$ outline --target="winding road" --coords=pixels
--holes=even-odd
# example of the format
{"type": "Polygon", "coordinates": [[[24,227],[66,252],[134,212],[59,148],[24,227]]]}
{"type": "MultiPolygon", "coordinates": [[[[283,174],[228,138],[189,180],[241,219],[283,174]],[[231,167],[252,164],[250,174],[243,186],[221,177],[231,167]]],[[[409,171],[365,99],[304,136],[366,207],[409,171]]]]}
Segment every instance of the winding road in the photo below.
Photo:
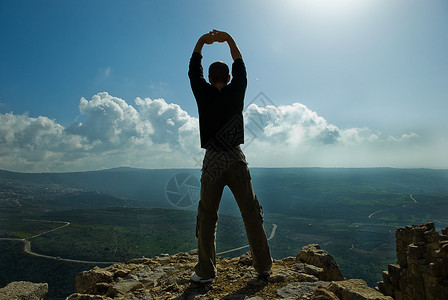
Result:
{"type": "MultiPolygon", "coordinates": [[[[249,245],[244,245],[246,246],[243,246],[228,250],[217,253],[216,254],[216,255],[220,255],[229,253],[240,250],[247,248],[249,248],[249,245]]],[[[273,224],[273,228],[269,237],[267,240],[269,241],[270,240],[273,238],[274,238],[278,225],[277,224],[273,224]]]]}
{"type": "MultiPolygon", "coordinates": [[[[31,250],[31,242],[29,239],[35,238],[54,231],[59,230],[66,227],[70,225],[70,222],[62,221],[35,220],[29,219],[24,219],[24,221],[40,222],[55,223],[62,223],[63,225],[47,231],[30,237],[25,239],[13,238],[0,238],[0,241],[19,241],[24,243],[24,252],[34,256],[49,259],[74,263],[95,264],[116,264],[122,262],[114,262],[92,261],[80,260],[64,258],[52,256],[36,253],[31,250]]],[[[249,245],[243,246],[221,252],[215,254],[220,255],[225,254],[244,249],[249,247],[249,245]]],[[[273,228],[268,239],[268,241],[274,238],[278,225],[273,223],[273,228]]]]}
{"type": "MultiPolygon", "coordinates": [[[[395,208],[390,208],[386,209],[382,209],[374,212],[369,215],[368,218],[373,218],[371,217],[378,213],[389,210],[393,209],[395,208]]],[[[414,198],[412,194],[409,194],[411,200],[416,204],[418,204],[418,201],[414,198]]],[[[403,206],[405,206],[404,204],[403,206]]]]}
{"type": "Polygon", "coordinates": [[[0,238],[0,241],[4,240],[5,241],[19,241],[24,243],[24,252],[34,256],[43,258],[69,262],[75,263],[94,264],[114,264],[120,262],[110,262],[94,261],[90,261],[70,259],[52,256],[36,253],[31,250],[31,241],[28,240],[54,231],[59,230],[70,225],[70,222],[62,221],[35,220],[29,219],[24,219],[24,221],[40,222],[55,223],[62,223],[63,225],[58,227],[36,235],[30,237],[25,239],[13,238],[0,238]]]}

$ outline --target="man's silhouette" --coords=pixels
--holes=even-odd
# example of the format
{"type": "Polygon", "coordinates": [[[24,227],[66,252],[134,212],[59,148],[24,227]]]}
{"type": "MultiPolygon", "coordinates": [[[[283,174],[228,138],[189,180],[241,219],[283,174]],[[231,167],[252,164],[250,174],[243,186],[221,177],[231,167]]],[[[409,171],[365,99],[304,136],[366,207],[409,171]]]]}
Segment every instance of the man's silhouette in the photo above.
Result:
{"type": "Polygon", "coordinates": [[[214,30],[199,38],[192,55],[189,66],[189,76],[192,90],[198,105],[201,146],[206,150],[203,162],[201,181],[201,196],[198,208],[196,235],[198,239],[199,260],[191,277],[192,282],[211,282],[216,275],[216,247],[215,240],[219,206],[224,187],[227,185],[233,193],[242,215],[254,263],[254,267],[260,277],[267,277],[271,272],[272,261],[263,224],[262,210],[257,198],[254,193],[250,174],[245,157],[240,147],[244,142],[243,108],[245,92],[247,84],[246,70],[241,53],[232,37],[226,32],[214,30]],[[209,83],[204,79],[201,62],[202,58],[202,49],[205,44],[212,44],[216,42],[228,44],[233,61],[232,68],[232,78],[230,82],[229,68],[224,62],[216,62],[209,66],[209,83]]]}

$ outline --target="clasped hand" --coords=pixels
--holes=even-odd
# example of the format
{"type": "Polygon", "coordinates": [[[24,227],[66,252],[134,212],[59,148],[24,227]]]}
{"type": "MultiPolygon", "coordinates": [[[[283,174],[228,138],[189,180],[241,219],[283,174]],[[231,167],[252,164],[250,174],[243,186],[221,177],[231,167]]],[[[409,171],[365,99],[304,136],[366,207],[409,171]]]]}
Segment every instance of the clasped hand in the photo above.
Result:
{"type": "Polygon", "coordinates": [[[227,41],[229,37],[229,34],[225,32],[216,30],[213,30],[208,33],[204,34],[201,38],[204,43],[207,44],[214,44],[212,43],[217,42],[221,43],[227,41]]]}

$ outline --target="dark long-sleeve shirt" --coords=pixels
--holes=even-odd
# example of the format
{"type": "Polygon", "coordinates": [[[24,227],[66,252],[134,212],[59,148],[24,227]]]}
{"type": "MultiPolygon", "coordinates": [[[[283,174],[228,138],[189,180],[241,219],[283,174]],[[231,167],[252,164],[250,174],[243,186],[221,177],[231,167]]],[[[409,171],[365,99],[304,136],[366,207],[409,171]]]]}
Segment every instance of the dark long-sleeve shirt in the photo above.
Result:
{"type": "Polygon", "coordinates": [[[201,62],[203,56],[197,52],[193,52],[190,62],[188,75],[189,75],[191,87],[197,103],[199,115],[199,119],[201,147],[206,149],[223,150],[229,149],[244,143],[244,132],[243,113],[245,91],[247,84],[247,78],[245,64],[241,58],[235,60],[232,65],[232,78],[231,82],[220,90],[206,81],[203,76],[203,70],[201,62]]]}

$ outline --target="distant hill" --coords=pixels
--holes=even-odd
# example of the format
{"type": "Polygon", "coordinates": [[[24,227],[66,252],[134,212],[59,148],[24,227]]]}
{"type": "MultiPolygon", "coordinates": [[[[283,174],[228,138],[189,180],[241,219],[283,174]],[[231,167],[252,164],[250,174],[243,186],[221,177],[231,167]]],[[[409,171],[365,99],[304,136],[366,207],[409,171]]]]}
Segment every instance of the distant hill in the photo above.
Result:
{"type": "Polygon", "coordinates": [[[31,184],[49,187],[58,187],[62,189],[75,189],[87,192],[96,192],[109,194],[121,198],[141,202],[135,206],[143,206],[160,207],[165,208],[170,206],[165,197],[166,187],[169,180],[177,174],[188,172],[194,173],[198,178],[200,175],[199,170],[156,169],[147,170],[143,169],[125,168],[114,168],[105,170],[81,172],[53,173],[22,173],[0,170],[0,177],[3,181],[8,180],[12,182],[16,185],[31,184]]]}
{"type": "MultiPolygon", "coordinates": [[[[262,203],[266,212],[285,211],[293,208],[293,213],[299,206],[302,210],[311,205],[312,209],[323,202],[328,202],[329,198],[344,194],[363,193],[367,195],[382,193],[429,194],[448,194],[448,170],[436,169],[404,169],[382,168],[251,168],[252,179],[255,191],[262,203]]],[[[179,175],[188,174],[198,182],[201,174],[199,169],[140,169],[124,167],[97,171],[56,173],[22,173],[0,170],[0,180],[9,180],[17,184],[35,184],[48,187],[79,190],[85,192],[97,192],[132,201],[134,206],[168,208],[174,208],[167,199],[168,184],[179,175]]],[[[236,205],[230,192],[226,189],[222,203],[223,211],[238,213],[236,205]]],[[[198,199],[197,193],[194,197],[198,199]]]]}

